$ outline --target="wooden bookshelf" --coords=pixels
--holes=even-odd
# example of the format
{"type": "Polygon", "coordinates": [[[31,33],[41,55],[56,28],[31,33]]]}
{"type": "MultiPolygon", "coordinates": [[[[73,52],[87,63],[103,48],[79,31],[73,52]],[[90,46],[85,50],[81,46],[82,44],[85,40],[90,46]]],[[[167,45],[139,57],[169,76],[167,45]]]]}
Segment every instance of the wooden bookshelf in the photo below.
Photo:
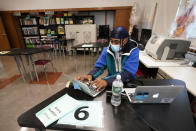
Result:
{"type": "MultiPolygon", "coordinates": [[[[24,48],[24,39],[21,28],[20,23],[18,19],[19,18],[12,15],[15,13],[27,13],[25,14],[32,13],[44,13],[49,11],[60,12],[79,11],[115,11],[114,27],[121,25],[127,28],[128,31],[129,27],[129,20],[131,12],[132,6],[118,6],[116,7],[102,7],[82,8],[78,8],[60,9],[45,9],[27,10],[14,10],[4,11],[0,11],[0,15],[2,15],[3,20],[5,24],[6,32],[7,30],[9,40],[12,47],[19,48],[24,48]]],[[[69,18],[68,16],[65,18],[69,18]]],[[[55,26],[59,26],[57,25],[55,24],[55,26]]],[[[27,27],[29,26],[27,25],[26,25],[27,27]]],[[[107,22],[107,19],[106,20],[107,22]]],[[[46,28],[46,25],[45,26],[46,28]]]]}
{"type": "Polygon", "coordinates": [[[20,24],[22,32],[24,39],[25,47],[36,47],[43,44],[47,44],[48,38],[50,38],[49,40],[50,42],[49,42],[51,45],[51,40],[53,40],[54,44],[56,42],[64,36],[65,36],[65,25],[74,24],[94,24],[94,16],[73,16],[68,12],[58,13],[60,12],[55,12],[55,14],[51,15],[49,15],[42,13],[36,16],[30,16],[30,14],[24,13],[26,14],[21,14],[21,16],[17,18],[20,22],[20,24]],[[51,38],[53,36],[56,36],[56,38],[51,38]],[[45,37],[49,37],[45,39],[44,40],[45,37]]]}

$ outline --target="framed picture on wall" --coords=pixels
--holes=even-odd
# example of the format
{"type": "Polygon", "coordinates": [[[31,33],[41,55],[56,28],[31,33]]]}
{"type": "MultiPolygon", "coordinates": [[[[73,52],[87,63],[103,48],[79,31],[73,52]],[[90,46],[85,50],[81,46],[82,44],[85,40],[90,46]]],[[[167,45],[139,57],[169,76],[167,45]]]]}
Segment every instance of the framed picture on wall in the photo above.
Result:
{"type": "Polygon", "coordinates": [[[177,13],[174,21],[171,26],[170,31],[170,35],[175,37],[179,37],[185,39],[189,39],[196,38],[196,0],[181,0],[180,4],[179,5],[177,13]]]}

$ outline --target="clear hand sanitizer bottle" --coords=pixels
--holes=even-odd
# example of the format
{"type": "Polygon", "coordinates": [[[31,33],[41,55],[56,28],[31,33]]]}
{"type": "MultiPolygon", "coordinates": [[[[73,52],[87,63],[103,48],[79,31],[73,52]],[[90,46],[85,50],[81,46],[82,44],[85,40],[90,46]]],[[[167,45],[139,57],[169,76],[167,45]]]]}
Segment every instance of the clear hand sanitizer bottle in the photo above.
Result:
{"type": "Polygon", "coordinates": [[[111,104],[114,106],[119,106],[121,103],[121,94],[123,87],[123,83],[121,79],[121,75],[117,75],[115,80],[113,81],[112,86],[112,91],[111,104]]]}

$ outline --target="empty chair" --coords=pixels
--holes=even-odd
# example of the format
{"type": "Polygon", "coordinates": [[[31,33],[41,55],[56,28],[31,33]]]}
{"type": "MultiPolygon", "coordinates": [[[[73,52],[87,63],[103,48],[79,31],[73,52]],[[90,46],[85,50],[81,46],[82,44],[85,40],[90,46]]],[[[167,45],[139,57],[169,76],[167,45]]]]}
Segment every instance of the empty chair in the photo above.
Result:
{"type": "MultiPolygon", "coordinates": [[[[46,65],[49,63],[51,63],[51,65],[53,69],[54,72],[56,72],[56,71],[53,64],[53,58],[50,50],[45,50],[45,51],[49,51],[49,59],[46,58],[45,53],[44,51],[43,53],[43,59],[41,59],[34,61],[35,66],[36,65],[39,65],[43,67],[44,73],[45,73],[46,81],[48,81],[48,78],[46,70],[46,65]]],[[[38,74],[37,76],[37,80],[39,81],[38,74]]],[[[36,72],[35,72],[36,74],[38,73],[36,72]]],[[[42,49],[44,50],[44,48],[42,49]]]]}

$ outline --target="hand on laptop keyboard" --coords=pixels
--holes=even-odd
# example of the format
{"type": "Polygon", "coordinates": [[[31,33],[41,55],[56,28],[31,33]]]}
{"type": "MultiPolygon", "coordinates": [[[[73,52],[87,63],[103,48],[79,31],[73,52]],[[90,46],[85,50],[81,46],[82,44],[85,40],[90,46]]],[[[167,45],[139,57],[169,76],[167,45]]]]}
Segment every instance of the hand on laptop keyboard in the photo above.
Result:
{"type": "Polygon", "coordinates": [[[92,94],[96,94],[98,92],[97,88],[95,84],[91,85],[92,84],[87,81],[83,81],[84,84],[85,82],[86,86],[87,84],[89,88],[92,93],[92,94]]]}
{"type": "Polygon", "coordinates": [[[89,88],[93,88],[91,89],[99,91],[105,88],[106,86],[107,88],[107,84],[108,85],[106,81],[101,79],[97,79],[89,83],[88,81],[84,81],[82,82],[89,86],[89,88]]]}
{"type": "Polygon", "coordinates": [[[97,79],[93,81],[92,80],[91,85],[95,85],[98,91],[104,89],[106,87],[107,87],[108,84],[106,80],[98,79],[97,79]]]}
{"type": "Polygon", "coordinates": [[[92,76],[90,75],[79,75],[81,76],[77,76],[76,79],[84,82],[85,81],[91,82],[92,80],[92,76]]]}

